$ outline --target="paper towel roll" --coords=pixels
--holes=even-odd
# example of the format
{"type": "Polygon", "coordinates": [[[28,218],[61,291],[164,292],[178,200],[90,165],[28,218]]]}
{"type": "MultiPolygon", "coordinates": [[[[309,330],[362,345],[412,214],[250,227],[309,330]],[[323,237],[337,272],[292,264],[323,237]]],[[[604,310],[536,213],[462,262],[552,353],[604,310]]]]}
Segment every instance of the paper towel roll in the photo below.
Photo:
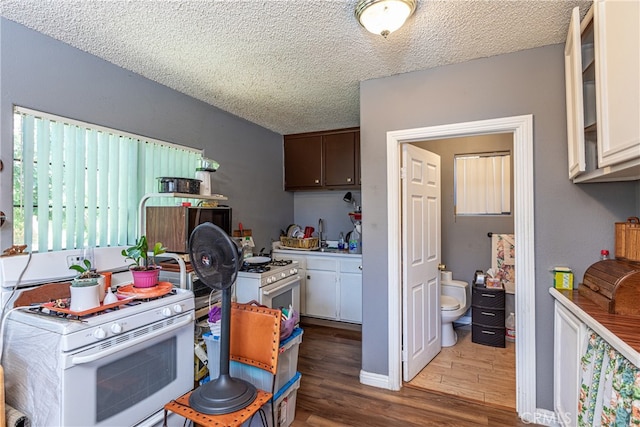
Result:
{"type": "Polygon", "coordinates": [[[441,282],[450,282],[452,279],[452,272],[448,271],[441,271],[441,282]]]}

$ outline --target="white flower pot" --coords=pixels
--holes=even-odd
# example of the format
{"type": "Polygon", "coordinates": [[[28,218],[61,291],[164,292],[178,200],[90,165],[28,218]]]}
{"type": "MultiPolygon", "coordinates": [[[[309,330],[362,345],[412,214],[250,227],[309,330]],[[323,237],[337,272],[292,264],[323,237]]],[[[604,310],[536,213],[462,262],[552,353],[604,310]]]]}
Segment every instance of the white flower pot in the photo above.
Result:
{"type": "MultiPolygon", "coordinates": [[[[85,311],[100,306],[100,297],[101,293],[99,284],[95,283],[94,285],[88,286],[70,286],[70,310],[76,312],[85,311]]],[[[102,286],[102,290],[104,290],[104,286],[102,286]]]]}

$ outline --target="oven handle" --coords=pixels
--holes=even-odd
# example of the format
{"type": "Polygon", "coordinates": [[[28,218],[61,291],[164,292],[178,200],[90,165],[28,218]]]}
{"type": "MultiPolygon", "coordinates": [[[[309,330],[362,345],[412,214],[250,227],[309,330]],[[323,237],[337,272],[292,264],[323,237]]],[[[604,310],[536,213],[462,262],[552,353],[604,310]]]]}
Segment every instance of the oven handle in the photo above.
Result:
{"type": "Polygon", "coordinates": [[[300,280],[300,276],[297,276],[295,279],[290,281],[275,288],[267,290],[266,289],[262,291],[263,295],[268,296],[272,295],[270,294],[278,293],[279,291],[288,287],[295,282],[300,280]]]}
{"type": "MultiPolygon", "coordinates": [[[[193,315],[191,315],[186,317],[181,321],[166,328],[160,329],[134,340],[127,341],[127,345],[133,345],[141,343],[157,337],[158,336],[178,329],[193,322],[193,315]]],[[[71,362],[76,365],[90,363],[113,354],[121,351],[121,347],[117,346],[104,351],[86,356],[77,356],[72,358],[71,362]]]]}

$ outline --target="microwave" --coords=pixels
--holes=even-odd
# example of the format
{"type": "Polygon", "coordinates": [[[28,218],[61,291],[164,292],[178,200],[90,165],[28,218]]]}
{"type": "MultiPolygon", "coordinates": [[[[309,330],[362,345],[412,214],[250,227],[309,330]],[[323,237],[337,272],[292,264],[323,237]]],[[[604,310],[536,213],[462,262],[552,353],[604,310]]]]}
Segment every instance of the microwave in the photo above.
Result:
{"type": "Polygon", "coordinates": [[[218,226],[231,236],[232,222],[232,212],[230,207],[159,206],[161,207],[146,207],[146,235],[150,245],[160,241],[168,252],[183,253],[189,253],[189,238],[195,227],[206,222],[210,222],[218,226]]]}

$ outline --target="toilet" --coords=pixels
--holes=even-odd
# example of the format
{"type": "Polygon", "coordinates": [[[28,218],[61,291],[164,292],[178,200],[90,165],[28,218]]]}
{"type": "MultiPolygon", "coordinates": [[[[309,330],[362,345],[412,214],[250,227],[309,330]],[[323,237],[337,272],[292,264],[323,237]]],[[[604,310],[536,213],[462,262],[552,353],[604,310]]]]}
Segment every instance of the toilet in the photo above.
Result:
{"type": "Polygon", "coordinates": [[[457,335],[453,327],[453,322],[457,320],[465,314],[471,305],[471,288],[467,282],[452,279],[452,273],[447,271],[441,271],[441,343],[442,347],[447,347],[455,345],[457,341],[457,335]]]}

